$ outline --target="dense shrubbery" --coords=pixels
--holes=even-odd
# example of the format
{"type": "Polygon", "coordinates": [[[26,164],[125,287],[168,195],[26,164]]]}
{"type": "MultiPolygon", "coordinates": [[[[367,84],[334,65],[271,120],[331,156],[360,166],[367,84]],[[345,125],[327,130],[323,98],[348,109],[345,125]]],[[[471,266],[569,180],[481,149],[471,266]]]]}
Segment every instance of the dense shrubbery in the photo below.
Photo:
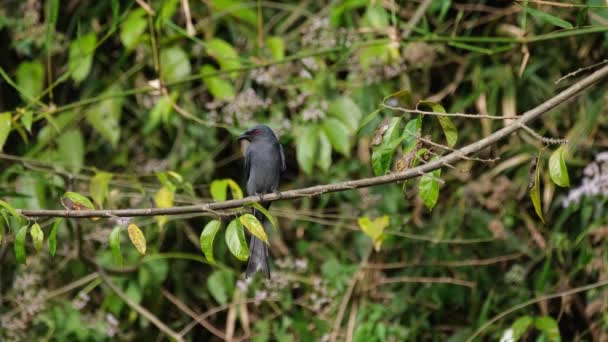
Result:
{"type": "Polygon", "coordinates": [[[208,216],[187,215],[95,220],[25,220],[10,209],[53,209],[169,207],[203,202],[238,195],[238,186],[223,179],[242,181],[241,153],[234,137],[258,122],[273,127],[285,147],[288,165],[281,190],[377,175],[413,167],[489,135],[509,121],[425,115],[392,110],[386,106],[440,112],[514,116],[543,102],[588,71],[555,83],[562,75],[602,61],[607,47],[608,7],[601,0],[575,1],[572,7],[524,2],[409,1],[399,7],[397,1],[291,2],[214,0],[206,1],[6,1],[0,5],[0,148],[2,212],[0,254],[0,340],[29,340],[51,337],[61,340],[149,339],[159,335],[155,317],[188,340],[215,338],[327,340],[465,340],[483,326],[482,335],[494,340],[511,336],[540,340],[607,340],[608,296],[604,287],[531,303],[512,313],[506,310],[531,299],[608,279],[607,165],[608,120],[604,82],[535,122],[531,132],[521,131],[475,157],[486,161],[466,160],[411,181],[274,203],[271,212],[281,227],[272,237],[273,280],[242,280],[242,265],[224,234],[208,216]],[[217,241],[198,239],[205,225],[217,241]],[[539,155],[538,172],[530,171],[530,160],[539,155]],[[199,326],[190,316],[206,312],[199,326]],[[485,327],[493,317],[505,313],[503,318],[485,327]]]}

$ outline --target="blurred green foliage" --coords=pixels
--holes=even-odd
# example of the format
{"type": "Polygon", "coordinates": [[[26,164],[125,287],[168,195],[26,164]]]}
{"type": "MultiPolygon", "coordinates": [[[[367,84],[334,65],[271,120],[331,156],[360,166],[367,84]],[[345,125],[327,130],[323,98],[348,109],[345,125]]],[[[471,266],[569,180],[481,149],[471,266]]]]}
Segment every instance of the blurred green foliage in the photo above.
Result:
{"type": "Polygon", "coordinates": [[[488,135],[505,125],[503,120],[413,114],[391,108],[513,116],[538,105],[574,81],[575,77],[555,83],[561,76],[604,60],[607,46],[608,6],[601,0],[571,1],[571,6],[543,5],[536,1],[319,1],[289,2],[216,0],[202,1],[112,1],[6,0],[0,6],[0,197],[0,340],[149,340],[162,333],[107,285],[108,279],[131,299],[188,340],[211,340],[231,337],[255,340],[464,341],[480,328],[480,340],[608,340],[608,292],[601,286],[557,299],[537,301],[512,312],[506,310],[537,297],[608,279],[607,161],[608,129],[605,82],[544,116],[530,127],[546,139],[520,132],[475,157],[495,162],[466,160],[406,182],[275,203],[270,211],[279,228],[270,237],[273,265],[273,280],[242,280],[243,261],[248,257],[245,229],[260,233],[257,221],[233,219],[221,223],[208,216],[186,215],[128,219],[34,220],[23,218],[13,209],[55,209],[169,207],[242,197],[242,165],[235,137],[257,123],[266,123],[276,131],[286,151],[288,167],[280,189],[290,189],[390,173],[419,165],[488,135]],[[192,323],[199,313],[213,329],[192,323]],[[103,267],[112,277],[100,279],[95,265],[103,267]],[[567,138],[567,145],[545,144],[567,138]],[[411,20],[423,5],[420,20],[411,20]],[[529,160],[540,155],[532,168],[529,160]]]}

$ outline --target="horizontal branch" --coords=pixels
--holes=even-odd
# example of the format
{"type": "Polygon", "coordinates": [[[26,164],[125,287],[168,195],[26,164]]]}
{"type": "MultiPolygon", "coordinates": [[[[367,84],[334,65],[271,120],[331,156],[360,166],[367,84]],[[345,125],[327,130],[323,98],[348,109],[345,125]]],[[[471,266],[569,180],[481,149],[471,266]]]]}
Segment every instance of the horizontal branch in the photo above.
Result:
{"type": "Polygon", "coordinates": [[[461,160],[486,148],[512,134],[523,127],[529,122],[548,112],[560,104],[572,98],[597,81],[608,75],[608,65],[587,76],[538,106],[526,112],[511,123],[501,129],[482,139],[456,150],[449,154],[420,166],[399,172],[381,176],[341,182],[267,194],[262,197],[256,196],[251,196],[240,199],[194,205],[172,207],[167,208],[123,209],[101,210],[32,210],[18,209],[18,212],[27,217],[57,217],[80,218],[102,217],[106,218],[186,214],[208,212],[213,213],[218,211],[240,207],[250,202],[286,200],[306,197],[317,196],[323,194],[373,186],[401,181],[417,177],[428,173],[445,165],[461,160]]]}

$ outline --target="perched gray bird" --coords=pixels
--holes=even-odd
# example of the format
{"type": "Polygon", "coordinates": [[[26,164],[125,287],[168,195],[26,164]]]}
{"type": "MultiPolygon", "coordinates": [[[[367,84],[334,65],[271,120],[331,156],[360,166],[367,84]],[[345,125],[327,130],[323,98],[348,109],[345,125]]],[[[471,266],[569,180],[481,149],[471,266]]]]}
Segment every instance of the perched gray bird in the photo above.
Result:
{"type": "MultiPolygon", "coordinates": [[[[245,155],[245,175],[247,180],[246,187],[248,195],[261,195],[278,191],[281,173],[286,169],[284,153],[282,147],[273,131],[267,125],[257,125],[238,137],[239,141],[247,139],[250,143],[245,155]]],[[[264,242],[252,235],[250,241],[250,255],[246,272],[246,277],[249,277],[259,271],[263,271],[266,277],[270,278],[268,247],[264,242]]],[[[264,223],[266,219],[262,213],[254,209],[254,216],[266,227],[264,223]]],[[[271,202],[263,203],[262,204],[267,210],[271,202]]]]}

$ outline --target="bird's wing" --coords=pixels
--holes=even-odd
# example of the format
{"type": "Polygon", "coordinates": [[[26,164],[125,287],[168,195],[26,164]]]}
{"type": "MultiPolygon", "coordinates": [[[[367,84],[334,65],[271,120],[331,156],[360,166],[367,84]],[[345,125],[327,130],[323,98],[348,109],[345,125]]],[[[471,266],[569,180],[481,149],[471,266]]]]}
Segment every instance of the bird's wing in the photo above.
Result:
{"type": "Polygon", "coordinates": [[[245,180],[248,181],[249,179],[250,170],[251,164],[251,152],[249,148],[248,148],[245,154],[245,158],[244,163],[245,163],[244,168],[245,174],[245,180]]]}
{"type": "Polygon", "coordinates": [[[279,143],[280,156],[281,162],[281,170],[283,173],[286,169],[286,165],[284,153],[282,145],[279,143]]]}

